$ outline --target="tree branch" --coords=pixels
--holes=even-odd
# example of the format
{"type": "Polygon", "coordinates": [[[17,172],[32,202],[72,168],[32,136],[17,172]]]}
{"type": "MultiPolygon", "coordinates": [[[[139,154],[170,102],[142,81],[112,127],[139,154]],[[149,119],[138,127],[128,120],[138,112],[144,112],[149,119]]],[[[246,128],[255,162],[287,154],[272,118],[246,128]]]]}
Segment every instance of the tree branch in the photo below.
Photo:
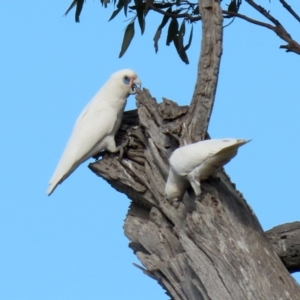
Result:
{"type": "Polygon", "coordinates": [[[261,6],[257,4],[252,0],[245,0],[246,2],[265,17],[269,20],[275,25],[274,30],[279,37],[288,43],[287,45],[281,45],[280,48],[286,49],[287,52],[293,52],[299,55],[300,55],[300,46],[297,42],[293,40],[291,36],[281,24],[278,20],[273,17],[268,11],[261,6]]]}
{"type": "Polygon", "coordinates": [[[162,9],[157,7],[153,4],[152,0],[146,0],[146,2],[148,6],[151,10],[155,11],[165,16],[171,17],[174,18],[184,18],[192,22],[201,20],[201,16],[194,17],[187,13],[184,13],[180,14],[167,12],[162,9]]]}
{"type": "Polygon", "coordinates": [[[183,143],[189,143],[205,139],[206,134],[215,99],[220,63],[222,53],[222,49],[223,27],[222,29],[223,18],[219,0],[199,0],[199,7],[202,18],[202,35],[201,50],[195,89],[188,115],[185,124],[185,130],[183,133],[183,143]]]}
{"type": "Polygon", "coordinates": [[[293,17],[294,16],[295,19],[300,22],[300,18],[299,16],[292,8],[285,0],[279,0],[282,4],[284,7],[285,8],[286,8],[289,13],[290,11],[290,15],[291,13],[293,17]]]}
{"type": "Polygon", "coordinates": [[[267,28],[275,32],[276,28],[273,26],[267,23],[262,22],[248,17],[245,15],[238,13],[230,11],[222,10],[222,13],[233,17],[237,17],[241,19],[245,20],[253,24],[267,28]]]}
{"type": "Polygon", "coordinates": [[[267,237],[272,245],[275,251],[282,261],[290,273],[296,272],[300,271],[300,222],[294,222],[292,223],[288,223],[281,225],[275,227],[267,231],[266,232],[267,237]]]}

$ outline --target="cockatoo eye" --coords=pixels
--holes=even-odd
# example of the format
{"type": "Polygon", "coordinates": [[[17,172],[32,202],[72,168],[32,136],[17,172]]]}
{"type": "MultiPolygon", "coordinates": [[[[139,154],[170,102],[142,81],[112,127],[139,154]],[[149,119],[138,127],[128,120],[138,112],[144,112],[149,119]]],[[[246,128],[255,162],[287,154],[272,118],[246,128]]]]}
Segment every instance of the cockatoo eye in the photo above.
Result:
{"type": "Polygon", "coordinates": [[[130,81],[130,78],[128,76],[124,76],[123,81],[124,84],[129,85],[130,81]]]}

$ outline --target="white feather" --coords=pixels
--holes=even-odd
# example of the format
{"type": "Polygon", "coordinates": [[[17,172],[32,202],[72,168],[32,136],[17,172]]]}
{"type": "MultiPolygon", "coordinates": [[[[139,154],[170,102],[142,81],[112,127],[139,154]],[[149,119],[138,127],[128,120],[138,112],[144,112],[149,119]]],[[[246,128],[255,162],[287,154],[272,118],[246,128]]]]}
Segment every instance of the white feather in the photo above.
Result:
{"type": "Polygon", "coordinates": [[[123,113],[128,95],[134,93],[134,84],[142,84],[133,70],[122,70],[113,74],[110,78],[94,97],[81,113],[76,122],[69,140],[55,171],[49,183],[49,187],[46,194],[50,195],[58,185],[61,183],[82,163],[91,157],[103,150],[107,150],[111,152],[115,152],[119,151],[115,144],[115,135],[121,124],[123,113]],[[130,79],[130,84],[124,84],[124,77],[130,79]]]}
{"type": "Polygon", "coordinates": [[[226,139],[215,139],[202,141],[184,146],[175,150],[169,159],[170,163],[170,168],[165,190],[166,198],[170,201],[180,201],[189,185],[191,185],[197,197],[201,194],[200,180],[203,180],[216,173],[217,169],[228,163],[237,153],[239,147],[249,142],[249,140],[228,138],[226,139]]]}

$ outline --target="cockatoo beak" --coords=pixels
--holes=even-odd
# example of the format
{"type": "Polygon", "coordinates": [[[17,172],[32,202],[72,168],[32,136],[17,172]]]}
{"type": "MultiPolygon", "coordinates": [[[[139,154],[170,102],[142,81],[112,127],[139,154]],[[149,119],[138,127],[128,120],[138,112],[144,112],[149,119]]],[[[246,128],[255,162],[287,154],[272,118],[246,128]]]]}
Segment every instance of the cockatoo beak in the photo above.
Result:
{"type": "Polygon", "coordinates": [[[130,88],[131,86],[130,94],[136,94],[136,87],[139,87],[140,88],[142,84],[140,79],[138,77],[136,78],[130,78],[130,88]]]}

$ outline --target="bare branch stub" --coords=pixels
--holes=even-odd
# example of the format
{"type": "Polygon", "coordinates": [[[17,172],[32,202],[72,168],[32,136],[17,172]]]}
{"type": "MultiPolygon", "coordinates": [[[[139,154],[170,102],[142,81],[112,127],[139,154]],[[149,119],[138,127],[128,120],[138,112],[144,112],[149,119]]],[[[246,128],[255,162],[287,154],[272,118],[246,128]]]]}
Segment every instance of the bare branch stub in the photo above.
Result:
{"type": "Polygon", "coordinates": [[[291,273],[300,271],[300,222],[294,222],[292,223],[288,223],[281,225],[275,227],[265,232],[275,251],[280,258],[286,267],[291,273]]]}

